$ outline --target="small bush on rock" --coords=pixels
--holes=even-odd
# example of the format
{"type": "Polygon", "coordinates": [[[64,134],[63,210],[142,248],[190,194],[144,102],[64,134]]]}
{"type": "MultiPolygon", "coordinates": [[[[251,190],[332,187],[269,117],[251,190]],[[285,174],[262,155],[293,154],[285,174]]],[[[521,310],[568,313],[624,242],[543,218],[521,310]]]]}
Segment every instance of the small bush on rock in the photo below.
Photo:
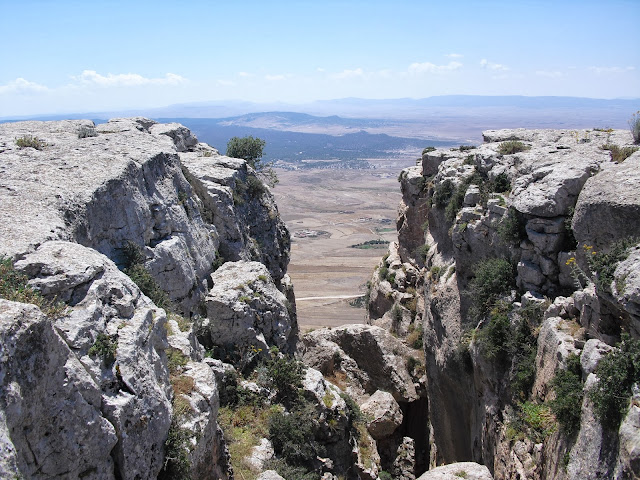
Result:
{"type": "Polygon", "coordinates": [[[611,293],[611,285],[613,281],[615,270],[620,262],[626,259],[629,255],[631,248],[638,243],[638,239],[630,238],[626,238],[614,243],[611,247],[608,252],[595,252],[591,246],[584,246],[585,253],[588,259],[589,268],[595,273],[595,285],[602,291],[611,293]]]}
{"type": "Polygon", "coordinates": [[[11,259],[0,256],[0,297],[12,301],[37,305],[42,310],[44,314],[52,318],[56,318],[63,315],[66,309],[66,305],[61,302],[47,300],[42,296],[40,292],[28,285],[29,278],[24,274],[16,270],[11,259]]]}
{"type": "Polygon", "coordinates": [[[620,147],[614,144],[604,144],[601,148],[610,152],[610,157],[613,162],[618,163],[623,162],[634,153],[640,149],[640,147],[636,147],[630,146],[620,147]]]}
{"type": "Polygon", "coordinates": [[[500,221],[497,228],[497,233],[500,239],[506,244],[517,244],[527,237],[525,227],[526,223],[522,215],[516,209],[511,207],[500,221]]]}
{"type": "Polygon", "coordinates": [[[15,139],[16,145],[20,148],[26,148],[30,147],[39,150],[43,150],[46,145],[44,141],[32,135],[26,135],[15,139]]]}
{"type": "Polygon", "coordinates": [[[269,437],[277,455],[291,465],[302,466],[310,464],[322,452],[322,448],[315,439],[316,422],[313,408],[310,404],[307,408],[294,410],[288,413],[282,412],[275,413],[271,418],[269,424],[269,437]]]}
{"type": "Polygon", "coordinates": [[[474,271],[475,277],[470,283],[469,290],[473,300],[475,309],[478,315],[482,316],[490,311],[495,301],[502,295],[508,294],[515,284],[515,277],[512,265],[507,260],[498,258],[491,258],[480,262],[476,265],[474,271]]]}
{"type": "Polygon", "coordinates": [[[556,395],[555,399],[550,402],[550,408],[563,429],[569,434],[576,432],[580,424],[581,408],[583,397],[583,393],[582,374],[580,362],[580,358],[575,354],[571,354],[567,359],[567,365],[566,369],[558,371],[551,384],[554,390],[556,395]]]}
{"type": "Polygon", "coordinates": [[[117,336],[111,336],[104,333],[98,333],[95,341],[88,351],[88,355],[100,357],[106,365],[110,366],[114,363],[117,350],[117,336]]]}
{"type": "Polygon", "coordinates": [[[603,424],[616,431],[629,406],[629,402],[632,392],[632,386],[640,382],[640,340],[633,340],[625,333],[617,349],[601,360],[595,372],[598,377],[598,383],[589,391],[589,395],[594,404],[595,409],[603,424]]]}
{"type": "Polygon", "coordinates": [[[498,148],[498,153],[504,155],[512,154],[528,150],[531,148],[522,142],[517,140],[510,140],[501,143],[498,148]]]}

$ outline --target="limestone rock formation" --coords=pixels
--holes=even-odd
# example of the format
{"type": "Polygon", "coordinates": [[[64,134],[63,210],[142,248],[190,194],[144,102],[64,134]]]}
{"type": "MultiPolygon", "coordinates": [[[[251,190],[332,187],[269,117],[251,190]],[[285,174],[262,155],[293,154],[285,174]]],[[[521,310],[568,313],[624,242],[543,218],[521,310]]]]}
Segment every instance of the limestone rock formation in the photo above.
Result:
{"type": "Polygon", "coordinates": [[[270,193],[243,160],[225,158],[178,123],[165,125],[141,118],[114,119],[96,127],[91,121],[23,122],[0,125],[0,257],[7,257],[29,280],[29,287],[52,302],[64,302],[55,317],[48,318],[34,306],[0,300],[2,331],[0,422],[1,472],[26,478],[90,478],[153,479],[187,467],[192,478],[230,478],[229,456],[217,421],[218,388],[214,370],[208,364],[191,324],[202,315],[212,282],[210,275],[226,260],[260,261],[252,268],[267,279],[259,294],[269,315],[254,334],[282,346],[295,344],[295,306],[285,307],[295,297],[286,270],[289,258],[289,236],[270,193]],[[30,135],[40,140],[39,148],[19,147],[15,139],[30,135]],[[173,310],[168,316],[159,306],[173,310]]]}
{"type": "Polygon", "coordinates": [[[265,356],[273,345],[285,353],[292,353],[297,339],[297,321],[285,295],[277,289],[271,276],[264,263],[239,261],[226,263],[212,274],[210,278],[212,286],[205,300],[207,316],[198,327],[198,336],[206,347],[216,346],[237,351],[249,349],[259,350],[265,356]]]}
{"type": "Polygon", "coordinates": [[[480,462],[499,479],[622,478],[639,474],[629,435],[633,428],[635,407],[631,401],[619,431],[604,429],[590,404],[589,390],[597,383],[598,363],[612,352],[624,331],[639,339],[637,271],[638,264],[637,229],[640,207],[637,179],[639,152],[616,164],[608,150],[632,146],[629,132],[593,129],[586,131],[512,129],[483,132],[484,143],[476,147],[424,150],[421,177],[413,166],[400,175],[403,197],[398,216],[398,245],[392,245],[371,279],[369,321],[390,330],[411,345],[415,340],[412,316],[422,332],[429,407],[430,466],[461,460],[480,462]],[[554,379],[564,370],[575,367],[575,356],[579,358],[582,406],[575,435],[549,423],[556,421],[551,411],[559,388],[554,379]],[[531,427],[528,408],[545,419],[542,426],[531,427]],[[406,293],[415,297],[416,314],[408,316],[406,293]],[[412,284],[405,283],[405,272],[411,272],[412,284]],[[501,277],[497,265],[503,265],[506,278],[501,277]]]}
{"type": "Polygon", "coordinates": [[[398,404],[390,393],[378,390],[365,402],[360,406],[361,410],[367,419],[367,428],[371,434],[376,439],[380,439],[391,435],[400,424],[401,426],[403,418],[402,413],[398,404]]]}
{"type": "Polygon", "coordinates": [[[437,467],[425,473],[418,478],[418,480],[455,480],[462,478],[476,480],[494,480],[487,467],[473,462],[459,462],[437,467]]]}

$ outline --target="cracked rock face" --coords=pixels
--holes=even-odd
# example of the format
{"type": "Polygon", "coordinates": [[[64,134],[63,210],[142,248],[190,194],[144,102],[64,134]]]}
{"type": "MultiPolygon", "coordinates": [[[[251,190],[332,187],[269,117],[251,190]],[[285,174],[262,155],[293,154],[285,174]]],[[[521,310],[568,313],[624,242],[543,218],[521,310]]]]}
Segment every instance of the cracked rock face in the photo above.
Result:
{"type": "Polygon", "coordinates": [[[198,336],[203,344],[209,347],[216,346],[238,351],[253,349],[265,356],[273,345],[284,353],[293,352],[297,338],[297,319],[288,306],[289,302],[283,293],[278,290],[268,270],[262,263],[240,261],[226,263],[211,275],[212,286],[205,300],[207,316],[198,328],[198,336]]]}
{"type": "Polygon", "coordinates": [[[229,478],[229,456],[217,421],[218,395],[214,371],[202,360],[204,352],[186,318],[176,317],[176,311],[188,317],[201,313],[212,281],[209,276],[223,260],[260,261],[249,268],[262,286],[253,290],[253,308],[244,313],[260,317],[254,337],[285,351],[293,351],[297,330],[293,290],[286,270],[289,259],[289,236],[270,193],[244,161],[221,156],[216,149],[201,143],[181,124],[162,124],[142,117],[112,120],[96,127],[91,121],[21,122],[0,125],[0,256],[13,259],[16,269],[28,275],[30,285],[47,298],[64,302],[67,308],[59,318],[46,318],[36,307],[0,300],[0,329],[3,340],[0,353],[0,446],[0,476],[35,478],[84,478],[155,479],[165,464],[165,444],[172,420],[187,431],[192,478],[229,478]],[[123,271],[130,265],[126,247],[136,245],[135,265],[156,282],[172,301],[171,321],[123,271]],[[191,360],[181,369],[185,384],[194,388],[178,392],[169,379],[170,354],[191,360]],[[41,149],[18,147],[15,140],[29,134],[41,140],[41,149]],[[176,398],[189,413],[173,411],[176,398]],[[93,135],[79,135],[81,129],[93,135]]]}
{"type": "Polygon", "coordinates": [[[110,455],[118,439],[115,428],[101,413],[101,392],[99,386],[55,330],[50,320],[35,306],[12,302],[0,299],[0,320],[1,364],[0,405],[3,412],[0,431],[3,447],[0,468],[3,478],[21,477],[38,479],[53,478],[75,478],[106,479],[113,478],[113,460],[110,455]]]}

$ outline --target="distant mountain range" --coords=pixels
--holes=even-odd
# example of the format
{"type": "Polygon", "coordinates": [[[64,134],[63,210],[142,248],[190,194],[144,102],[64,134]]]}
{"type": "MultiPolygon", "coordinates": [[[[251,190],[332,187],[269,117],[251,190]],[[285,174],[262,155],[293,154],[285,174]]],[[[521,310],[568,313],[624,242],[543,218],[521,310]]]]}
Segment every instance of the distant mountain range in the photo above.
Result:
{"type": "MultiPolygon", "coordinates": [[[[90,118],[98,123],[110,118],[126,116],[145,116],[162,121],[179,121],[193,130],[199,138],[224,152],[229,137],[249,135],[257,136],[267,141],[266,155],[269,159],[298,163],[302,160],[345,160],[356,162],[362,159],[401,155],[416,156],[425,145],[444,146],[458,144],[481,143],[483,130],[515,127],[580,129],[587,128],[627,128],[627,122],[631,115],[640,109],[640,99],[597,99],[574,97],[484,96],[451,95],[416,99],[407,98],[378,100],[355,98],[318,101],[306,104],[260,103],[236,101],[202,102],[172,105],[160,108],[123,111],[82,113],[71,115],[52,115],[29,118],[41,120],[58,120],[64,118],[90,118]]],[[[3,121],[22,120],[14,117],[3,121]]]]}

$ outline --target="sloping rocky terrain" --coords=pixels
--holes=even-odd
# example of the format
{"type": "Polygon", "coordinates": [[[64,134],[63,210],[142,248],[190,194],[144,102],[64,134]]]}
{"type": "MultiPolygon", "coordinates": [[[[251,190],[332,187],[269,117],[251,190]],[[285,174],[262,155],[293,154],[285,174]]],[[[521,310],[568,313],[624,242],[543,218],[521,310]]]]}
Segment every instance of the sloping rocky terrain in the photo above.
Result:
{"type": "Polygon", "coordinates": [[[421,164],[400,174],[403,199],[398,220],[398,236],[372,277],[368,302],[369,324],[322,329],[299,336],[293,287],[287,273],[291,240],[268,188],[243,160],[224,157],[180,124],[159,124],[141,117],[93,125],[91,121],[27,122],[0,125],[0,476],[4,478],[163,479],[408,480],[437,478],[520,479],[636,478],[640,462],[640,344],[640,248],[640,152],[613,162],[611,154],[632,144],[629,133],[618,131],[488,131],[481,147],[424,151],[421,164]]]}
{"type": "Polygon", "coordinates": [[[404,197],[398,220],[398,243],[392,244],[370,281],[369,322],[391,331],[407,343],[423,349],[427,381],[430,467],[458,461],[474,461],[488,466],[495,479],[610,479],[637,478],[640,474],[640,329],[638,272],[640,268],[640,155],[629,132],[606,130],[519,130],[484,131],[482,146],[424,150],[420,164],[403,171],[399,179],[404,197]]]}

